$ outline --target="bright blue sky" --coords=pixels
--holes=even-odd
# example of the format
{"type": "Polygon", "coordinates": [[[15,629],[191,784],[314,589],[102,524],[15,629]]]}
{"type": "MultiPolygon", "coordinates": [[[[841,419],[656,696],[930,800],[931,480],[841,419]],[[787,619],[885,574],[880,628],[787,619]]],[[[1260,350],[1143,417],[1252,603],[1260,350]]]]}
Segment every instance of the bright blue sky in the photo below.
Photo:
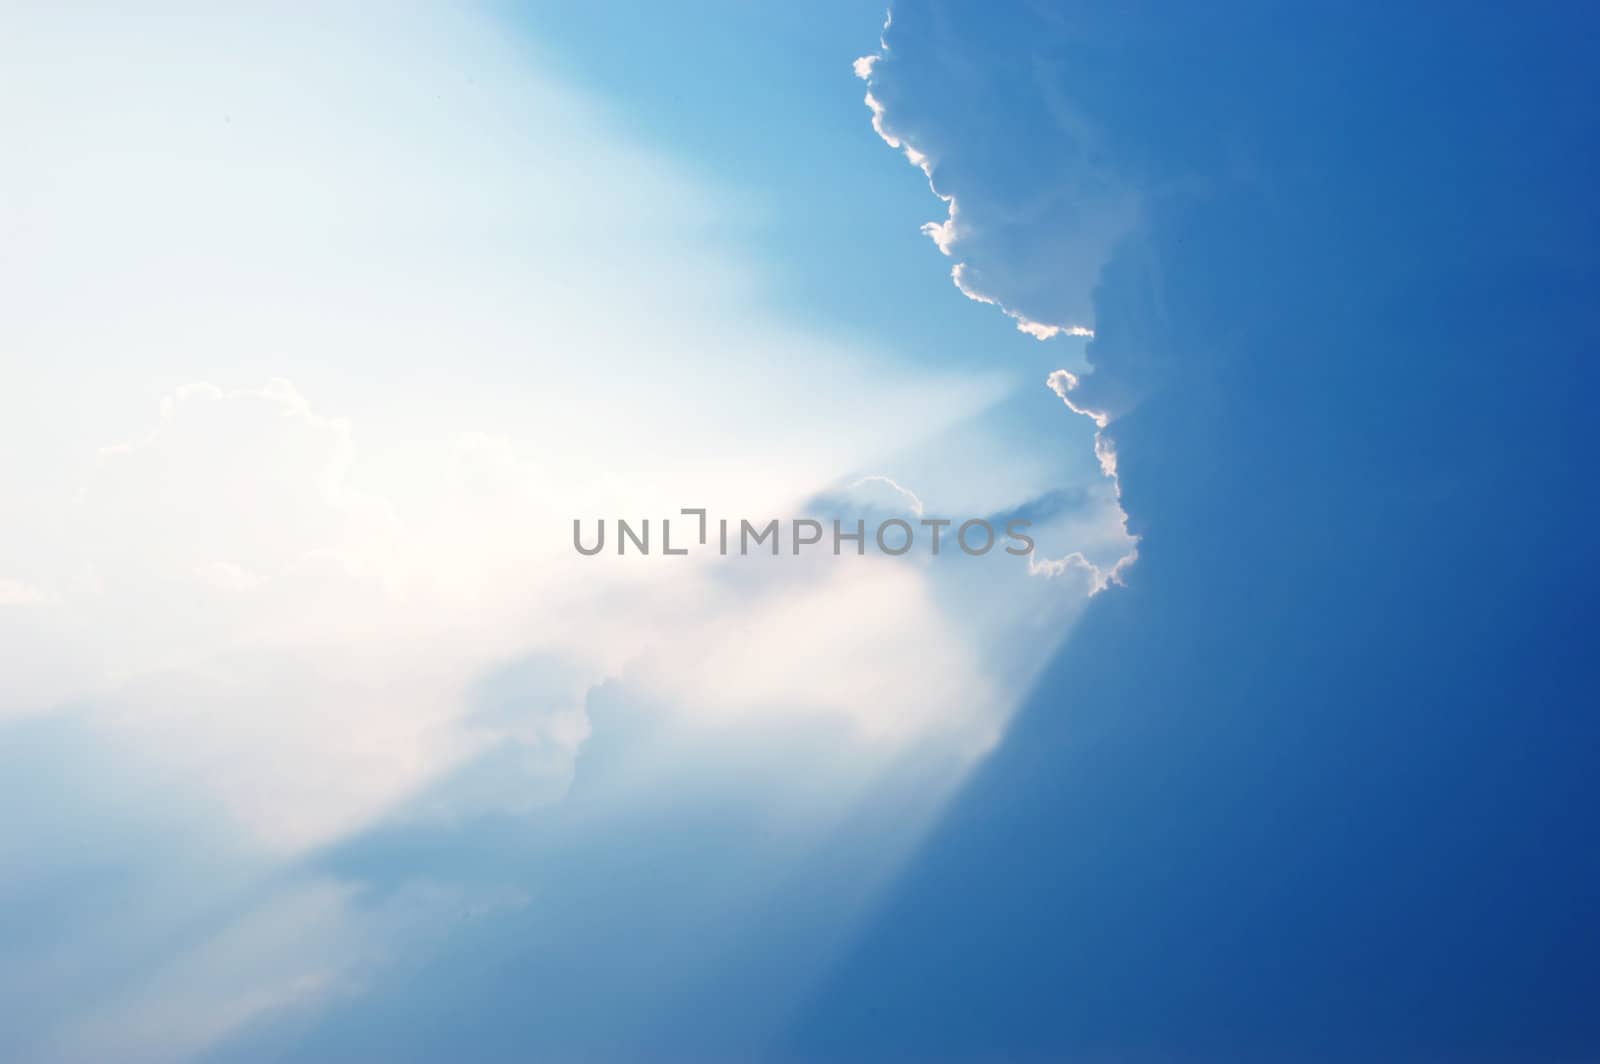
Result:
{"type": "Polygon", "coordinates": [[[0,833],[0,1056],[24,1060],[1097,1060],[1567,1060],[1600,1048],[1596,854],[1595,477],[1596,105],[1593,18],[1551,5],[1494,13],[897,4],[888,30],[877,5],[555,4],[293,21],[228,13],[166,21],[27,10],[0,51],[0,112],[27,164],[0,175],[12,385],[0,399],[7,522],[0,542],[0,796],[12,810],[0,833]],[[1033,515],[1041,547],[1034,559],[790,559],[766,565],[572,557],[573,516],[659,514],[697,503],[731,515],[1033,515]]]}
{"type": "Polygon", "coordinates": [[[528,33],[533,49],[568,77],[611,102],[628,131],[730,188],[750,214],[738,237],[755,243],[779,279],[774,308],[814,326],[877,335],[910,360],[938,364],[969,362],[979,350],[1008,365],[1050,364],[1021,337],[1007,336],[981,308],[947,298],[949,264],[929,254],[919,227],[940,214],[938,202],[920,194],[921,178],[884,148],[863,118],[863,86],[849,74],[854,58],[871,51],[884,22],[882,7],[864,3],[825,3],[787,10],[765,10],[735,3],[709,3],[696,9],[693,32],[685,31],[682,14],[649,4],[507,7],[508,21],[528,33]]]}

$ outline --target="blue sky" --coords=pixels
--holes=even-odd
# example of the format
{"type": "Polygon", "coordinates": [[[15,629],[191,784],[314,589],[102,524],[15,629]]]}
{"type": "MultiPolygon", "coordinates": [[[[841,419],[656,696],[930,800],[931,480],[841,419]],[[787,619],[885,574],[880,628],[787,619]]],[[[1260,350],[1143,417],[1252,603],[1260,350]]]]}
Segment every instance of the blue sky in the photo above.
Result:
{"type": "Polygon", "coordinates": [[[233,11],[153,17],[16,8],[0,54],[0,110],[22,164],[2,174],[5,389],[0,548],[0,749],[0,887],[0,1057],[23,1060],[1570,1060],[1596,1052],[1595,670],[1593,441],[1596,127],[1591,18],[1551,5],[1496,12],[940,4],[761,6],[550,3],[372,13],[333,5],[316,21],[233,11]],[[1034,518],[1033,557],[575,557],[572,518],[661,516],[695,504],[731,516],[1034,518]]]}

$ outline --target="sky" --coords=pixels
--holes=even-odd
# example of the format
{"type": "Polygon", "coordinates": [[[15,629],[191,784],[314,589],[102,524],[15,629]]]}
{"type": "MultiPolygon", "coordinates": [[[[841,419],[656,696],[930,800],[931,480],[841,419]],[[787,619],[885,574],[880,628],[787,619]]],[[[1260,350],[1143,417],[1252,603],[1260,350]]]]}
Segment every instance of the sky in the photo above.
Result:
{"type": "Polygon", "coordinates": [[[0,410],[0,641],[0,1055],[9,1060],[1574,1060],[1599,1051],[1596,915],[1593,476],[1596,99],[1593,18],[1556,4],[1477,12],[1015,4],[592,5],[561,2],[369,9],[5,7],[0,106],[13,160],[0,174],[0,410]],[[1032,520],[1033,554],[579,555],[572,522],[673,519],[695,506],[728,518],[1032,520]]]}

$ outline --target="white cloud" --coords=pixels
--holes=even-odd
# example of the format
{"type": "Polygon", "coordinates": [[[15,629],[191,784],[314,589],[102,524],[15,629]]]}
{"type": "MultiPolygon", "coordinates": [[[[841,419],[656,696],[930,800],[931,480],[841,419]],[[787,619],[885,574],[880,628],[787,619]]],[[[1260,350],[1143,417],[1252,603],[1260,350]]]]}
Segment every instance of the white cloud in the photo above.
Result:
{"type": "MultiPolygon", "coordinates": [[[[131,15],[80,21],[40,9],[0,45],[0,111],[24,165],[0,174],[7,232],[0,279],[16,299],[0,340],[23,364],[1,402],[0,490],[17,504],[5,530],[0,636],[20,662],[0,676],[0,715],[13,722],[76,705],[101,757],[131,777],[163,781],[161,802],[202,811],[215,839],[184,836],[256,871],[284,866],[401,811],[436,824],[560,803],[594,734],[587,701],[597,686],[624,678],[648,705],[614,728],[658,727],[696,740],[751,721],[828,730],[832,742],[748,785],[757,797],[811,804],[848,765],[856,788],[900,755],[973,757],[989,746],[1083,598],[1044,593],[1020,560],[967,578],[879,559],[761,569],[705,560],[576,558],[568,545],[572,517],[660,516],[697,504],[728,514],[785,516],[850,470],[886,468],[897,453],[937,454],[945,435],[1008,393],[1002,374],[911,372],[876,350],[813,337],[762,311],[761,269],[708,236],[738,196],[629,143],[602,109],[531,70],[492,27],[464,15],[382,21],[334,8],[316,26],[198,15],[181,35],[149,34],[131,15]],[[571,684],[504,716],[481,712],[482,679],[534,652],[564,663],[571,684]]],[[[149,979],[62,1022],[81,1056],[181,1053],[342,985],[354,934],[347,899],[325,881],[286,887],[265,874],[255,903],[238,907],[202,874],[131,920],[157,940],[203,898],[218,923],[171,954],[138,957],[149,979]]],[[[61,942],[61,970],[85,970],[104,942],[61,942]]],[[[914,510],[923,500],[888,478],[869,477],[914,510]]]]}
{"type": "Polygon", "coordinates": [[[901,497],[906,500],[913,514],[921,518],[925,513],[924,501],[913,491],[887,476],[874,474],[861,477],[851,483],[850,488],[857,488],[870,484],[882,484],[887,486],[901,497]]]}
{"type": "Polygon", "coordinates": [[[1135,546],[1109,567],[1104,568],[1092,562],[1081,552],[1073,552],[1056,559],[1044,558],[1030,559],[1030,572],[1049,578],[1059,578],[1077,573],[1087,580],[1087,593],[1091,596],[1098,594],[1113,584],[1122,584],[1125,572],[1138,560],[1137,546],[1135,546]]]}
{"type": "Polygon", "coordinates": [[[1065,369],[1059,369],[1052,372],[1047,379],[1046,384],[1073,412],[1091,419],[1098,428],[1104,429],[1110,424],[1109,413],[1077,406],[1070,395],[1081,385],[1078,376],[1065,369]]]}
{"type": "MultiPolygon", "coordinates": [[[[870,84],[866,99],[877,134],[922,169],[934,194],[947,205],[947,218],[922,226],[943,255],[962,258],[950,269],[954,285],[970,299],[999,308],[1024,333],[1044,342],[1062,336],[1093,339],[1091,294],[1100,269],[1116,243],[1133,230],[1139,217],[1139,196],[1098,157],[1094,125],[1070,109],[1046,81],[1012,83],[1005,75],[995,85],[978,78],[979,69],[1016,73],[1016,63],[995,61],[975,64],[962,59],[962,48],[972,46],[944,19],[908,30],[902,25],[894,40],[909,38],[909,50],[892,44],[888,20],[878,54],[856,61],[856,74],[870,84]],[[1018,157],[990,161],[997,114],[1004,114],[1006,93],[1041,92],[1057,118],[1058,145],[1029,134],[1012,147],[1018,157]],[[894,90],[895,111],[883,104],[873,89],[894,90]],[[1039,182],[1018,190],[1017,174],[1039,173],[1039,182]],[[1045,165],[1052,150],[1060,154],[1065,165],[1045,165]]],[[[1046,382],[1070,410],[1095,422],[1095,458],[1120,498],[1110,412],[1082,405],[1070,396],[1081,384],[1078,375],[1063,369],[1051,373],[1046,382]]],[[[1118,520],[1127,551],[1103,573],[1077,551],[1057,561],[1031,563],[1031,572],[1049,575],[1087,566],[1093,594],[1119,579],[1137,557],[1136,539],[1126,533],[1126,517],[1119,509],[1118,520]]]]}

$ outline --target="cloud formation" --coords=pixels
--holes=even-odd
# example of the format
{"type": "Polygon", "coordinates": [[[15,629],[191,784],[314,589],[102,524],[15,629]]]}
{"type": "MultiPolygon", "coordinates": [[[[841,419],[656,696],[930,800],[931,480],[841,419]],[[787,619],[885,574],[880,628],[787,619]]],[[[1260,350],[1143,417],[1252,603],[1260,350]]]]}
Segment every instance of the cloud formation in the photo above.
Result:
{"type": "MultiPolygon", "coordinates": [[[[933,193],[947,205],[947,218],[922,226],[943,255],[961,259],[950,270],[955,286],[970,299],[998,307],[1023,332],[1043,342],[1062,336],[1094,339],[1092,295],[1104,265],[1140,222],[1140,195],[1114,164],[1093,121],[1069,101],[1050,48],[1058,27],[1016,38],[988,28],[978,46],[970,37],[956,42],[950,21],[923,17],[898,25],[890,12],[877,53],[857,59],[853,71],[869,85],[865,98],[876,133],[926,174],[933,193]],[[1052,117],[1047,127],[1023,126],[1016,116],[1042,110],[1052,117]]],[[[1095,457],[1119,500],[1115,442],[1108,431],[1113,413],[1082,399],[1080,375],[1059,368],[1045,382],[1070,410],[1095,423],[1095,457]]],[[[1052,576],[1077,567],[1089,571],[1092,594],[1118,582],[1137,558],[1137,539],[1126,534],[1126,552],[1103,569],[1075,550],[1054,561],[1030,560],[1030,571],[1052,576]]]]}
{"type": "Polygon", "coordinates": [[[1100,268],[1140,219],[1140,197],[1127,176],[1112,164],[1096,124],[1070,103],[1048,46],[1033,27],[1029,37],[1011,37],[1002,27],[985,30],[982,60],[974,61],[972,41],[956,41],[953,21],[930,18],[898,24],[890,13],[877,53],[855,60],[854,74],[868,83],[866,102],[877,134],[925,173],[934,194],[946,204],[946,217],[922,227],[943,254],[959,260],[951,267],[952,282],[969,298],[999,307],[1025,333],[1043,341],[1059,336],[1093,337],[1092,291],[1100,268]],[[1042,131],[1020,117],[1046,107],[1054,120],[1042,131]],[[1017,187],[1025,175],[1040,175],[1027,188],[1017,187]]]}
{"type": "MultiPolygon", "coordinates": [[[[1600,1046],[1592,912],[1600,881],[1587,810],[1600,804],[1594,764],[1600,667],[1582,642],[1596,627],[1594,416],[1599,213],[1593,182],[1596,84],[1591,44],[1562,5],[1461,9],[1449,20],[1415,8],[1032,4],[1005,8],[907,0],[897,6],[885,57],[869,66],[885,125],[934,159],[991,172],[986,160],[1061,139],[1063,113],[1045,93],[1017,92],[962,123],[958,103],[973,87],[1060,72],[1123,172],[1137,172],[1149,190],[1138,229],[1098,272],[1090,374],[1074,367],[1050,378],[1058,398],[1117,438],[1105,461],[1141,541],[1136,581],[1096,600],[1017,718],[784,1049],[795,1059],[1580,1059],[1600,1046]],[[919,52],[918,99],[896,100],[890,75],[901,39],[945,44],[919,52]],[[943,115],[959,141],[914,137],[895,122],[899,113],[943,115]],[[1482,307],[1518,326],[1484,342],[1482,307]]],[[[1020,214],[1069,172],[1011,164],[994,170],[1020,214]]],[[[1021,240],[1017,262],[1047,282],[1062,274],[1021,240]]],[[[1085,563],[1069,552],[1047,568],[1055,578],[1088,579],[1085,563]]]]}

